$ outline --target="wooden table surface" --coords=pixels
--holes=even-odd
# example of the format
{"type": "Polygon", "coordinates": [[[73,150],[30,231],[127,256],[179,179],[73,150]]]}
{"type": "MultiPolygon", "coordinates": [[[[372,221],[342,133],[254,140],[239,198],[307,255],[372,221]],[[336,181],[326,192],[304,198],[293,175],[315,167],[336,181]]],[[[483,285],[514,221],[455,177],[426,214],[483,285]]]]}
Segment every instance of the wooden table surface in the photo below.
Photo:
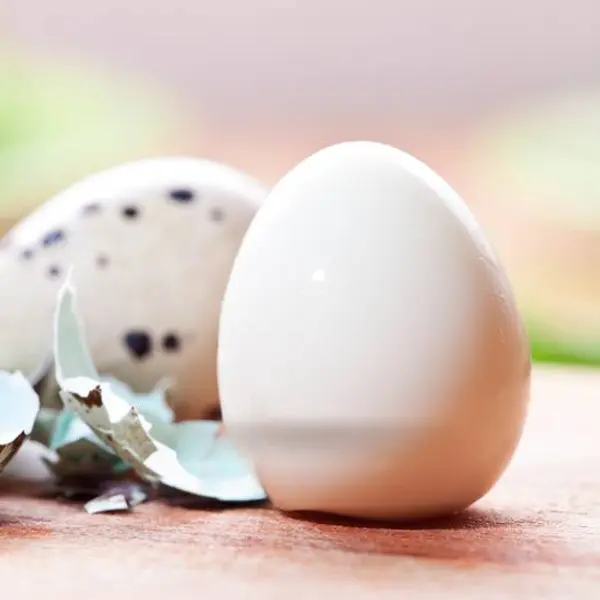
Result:
{"type": "Polygon", "coordinates": [[[371,527],[329,519],[307,520],[290,517],[268,508],[219,511],[189,510],[150,502],[125,515],[87,515],[78,504],[38,497],[10,476],[2,478],[0,488],[0,591],[5,599],[27,594],[48,600],[124,598],[134,592],[149,600],[174,597],[188,599],[229,594],[234,598],[319,598],[334,594],[349,600],[410,597],[466,599],[515,598],[571,599],[600,598],[600,372],[537,370],[534,375],[531,411],[526,432],[512,466],[491,493],[461,517],[413,528],[371,527]]]}

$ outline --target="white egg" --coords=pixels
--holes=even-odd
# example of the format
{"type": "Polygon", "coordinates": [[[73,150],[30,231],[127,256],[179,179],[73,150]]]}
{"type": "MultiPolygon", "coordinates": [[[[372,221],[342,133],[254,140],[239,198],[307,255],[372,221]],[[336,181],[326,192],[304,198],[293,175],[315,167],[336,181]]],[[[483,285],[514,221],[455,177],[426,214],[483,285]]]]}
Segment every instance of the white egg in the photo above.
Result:
{"type": "Polygon", "coordinates": [[[529,395],[530,360],[526,336],[505,275],[467,206],[444,181],[420,161],[390,146],[369,142],[348,142],[321,150],[298,165],[275,186],[252,223],[236,257],[223,302],[219,336],[218,373],[223,416],[228,432],[251,461],[274,504],[284,510],[323,511],[364,518],[406,519],[447,514],[465,508],[485,494],[503,473],[520,439],[529,395]]]}
{"type": "Polygon", "coordinates": [[[35,379],[50,353],[53,315],[57,291],[71,267],[87,340],[98,369],[126,382],[137,391],[148,391],[166,376],[174,382],[169,398],[180,417],[203,416],[218,406],[216,374],[217,331],[220,305],[231,266],[241,241],[267,190],[247,175],[217,162],[184,157],[149,158],[129,163],[93,175],[63,191],[28,216],[9,233],[0,254],[0,369],[20,370],[35,379]]]}

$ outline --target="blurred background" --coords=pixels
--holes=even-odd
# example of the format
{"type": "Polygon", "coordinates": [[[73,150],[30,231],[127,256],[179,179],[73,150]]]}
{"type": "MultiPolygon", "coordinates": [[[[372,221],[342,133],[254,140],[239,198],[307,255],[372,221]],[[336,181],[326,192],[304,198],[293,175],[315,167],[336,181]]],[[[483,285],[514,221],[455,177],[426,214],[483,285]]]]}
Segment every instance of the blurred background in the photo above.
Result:
{"type": "Polygon", "coordinates": [[[191,154],[223,160],[271,184],[303,157],[325,145],[347,139],[372,139],[397,145],[433,166],[461,193],[483,225],[506,266],[528,325],[535,359],[600,365],[600,4],[597,0],[486,0],[421,0],[412,3],[401,0],[168,0],[110,0],[83,2],[79,0],[4,0],[0,6],[0,222],[3,231],[57,191],[89,173],[128,160],[152,155],[191,154]]]}

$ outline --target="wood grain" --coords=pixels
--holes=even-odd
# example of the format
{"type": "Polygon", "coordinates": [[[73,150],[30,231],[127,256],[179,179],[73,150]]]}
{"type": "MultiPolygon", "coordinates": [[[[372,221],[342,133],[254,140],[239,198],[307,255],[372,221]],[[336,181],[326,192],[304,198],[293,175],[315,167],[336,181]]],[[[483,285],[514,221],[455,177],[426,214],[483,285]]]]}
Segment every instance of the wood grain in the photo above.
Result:
{"type": "Polygon", "coordinates": [[[320,598],[332,593],[348,599],[414,597],[472,599],[492,598],[600,598],[600,374],[583,371],[535,371],[531,411],[524,438],[507,473],[487,497],[460,517],[411,527],[370,526],[323,517],[287,516],[269,508],[241,509],[222,511],[179,508],[151,502],[126,515],[86,515],[78,504],[41,498],[39,485],[4,477],[0,489],[0,582],[4,598],[27,593],[48,600],[123,598],[134,592],[151,599],[175,597],[186,599],[216,594],[242,598],[320,598]]]}

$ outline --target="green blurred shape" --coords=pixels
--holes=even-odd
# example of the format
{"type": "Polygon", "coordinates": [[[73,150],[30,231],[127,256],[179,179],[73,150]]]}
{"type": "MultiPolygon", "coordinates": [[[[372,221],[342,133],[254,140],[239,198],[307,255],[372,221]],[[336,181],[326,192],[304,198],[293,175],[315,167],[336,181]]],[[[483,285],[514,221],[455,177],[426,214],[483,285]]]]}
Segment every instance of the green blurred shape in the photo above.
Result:
{"type": "Polygon", "coordinates": [[[531,320],[526,319],[526,323],[530,344],[532,359],[534,363],[544,363],[564,365],[576,365],[600,368],[600,337],[597,346],[586,343],[577,343],[569,340],[568,336],[561,337],[560,335],[550,333],[547,329],[536,324],[531,320]]]}
{"type": "MultiPolygon", "coordinates": [[[[521,311],[524,315],[533,362],[600,367],[600,329],[597,319],[590,319],[589,326],[572,327],[564,317],[571,311],[579,310],[579,315],[600,315],[600,288],[595,282],[600,280],[600,263],[595,257],[600,255],[600,90],[568,90],[519,105],[485,124],[478,133],[469,161],[469,169],[478,177],[485,174],[482,194],[488,193],[498,204],[503,203],[510,209],[520,203],[514,219],[525,215],[534,223],[540,223],[549,230],[561,232],[563,247],[547,232],[543,241],[536,237],[535,261],[526,252],[521,263],[513,257],[509,272],[521,311]],[[565,239],[584,240],[583,246],[564,249],[565,239]],[[560,260],[561,255],[554,247],[569,253],[569,260],[560,260]],[[548,310],[548,300],[557,300],[552,310],[548,310]],[[581,303],[584,297],[585,313],[576,307],[581,303]],[[574,280],[570,275],[584,273],[574,280]],[[562,305],[565,310],[556,310],[562,305]]],[[[505,250],[512,242],[509,225],[504,225],[500,237],[505,250]]],[[[491,236],[494,242],[494,223],[490,222],[491,236]]]]}
{"type": "Polygon", "coordinates": [[[182,125],[179,118],[180,111],[173,100],[161,90],[119,78],[114,74],[102,72],[85,64],[54,60],[35,60],[0,47],[0,218],[12,218],[23,214],[66,186],[95,171],[130,159],[162,152],[182,125]]]}

